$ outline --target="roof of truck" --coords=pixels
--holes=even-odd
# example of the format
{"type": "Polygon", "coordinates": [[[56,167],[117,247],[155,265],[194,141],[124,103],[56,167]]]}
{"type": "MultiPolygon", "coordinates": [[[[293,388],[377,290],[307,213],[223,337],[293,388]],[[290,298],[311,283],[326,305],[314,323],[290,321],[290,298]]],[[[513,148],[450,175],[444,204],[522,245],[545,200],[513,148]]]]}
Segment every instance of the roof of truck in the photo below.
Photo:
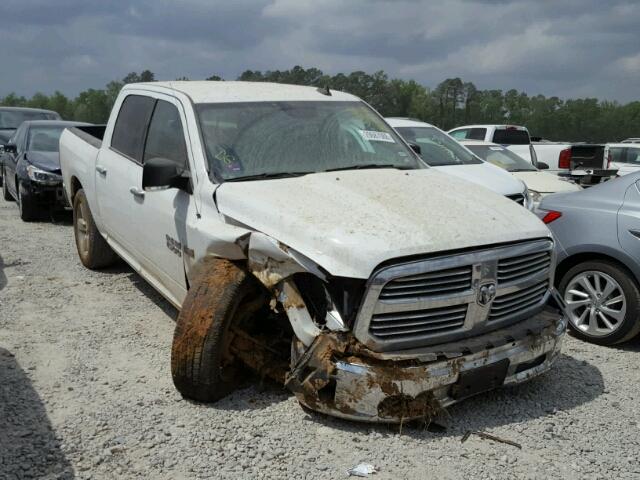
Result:
{"type": "Polygon", "coordinates": [[[489,128],[508,129],[527,130],[527,128],[523,126],[518,125],[506,124],[475,124],[471,125],[465,125],[456,127],[448,131],[452,131],[464,128],[466,129],[471,128],[489,128]]]}
{"type": "Polygon", "coordinates": [[[360,101],[358,97],[350,94],[330,89],[331,95],[322,94],[317,87],[261,82],[223,81],[172,81],[168,82],[135,83],[126,85],[123,89],[132,89],[139,88],[161,92],[169,90],[187,95],[195,103],[222,103],[245,102],[283,101],[360,101]]]}

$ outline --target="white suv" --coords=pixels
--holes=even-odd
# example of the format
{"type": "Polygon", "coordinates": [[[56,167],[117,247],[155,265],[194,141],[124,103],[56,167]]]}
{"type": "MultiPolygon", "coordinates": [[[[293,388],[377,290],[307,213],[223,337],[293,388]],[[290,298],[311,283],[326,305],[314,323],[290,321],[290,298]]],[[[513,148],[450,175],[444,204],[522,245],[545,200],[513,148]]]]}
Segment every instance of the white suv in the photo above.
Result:
{"type": "Polygon", "coordinates": [[[421,157],[428,165],[441,171],[480,185],[506,196],[520,203],[528,208],[532,208],[533,203],[523,182],[517,179],[502,169],[483,160],[443,131],[432,125],[418,120],[399,118],[386,118],[386,120],[408,143],[419,147],[421,157]]]}

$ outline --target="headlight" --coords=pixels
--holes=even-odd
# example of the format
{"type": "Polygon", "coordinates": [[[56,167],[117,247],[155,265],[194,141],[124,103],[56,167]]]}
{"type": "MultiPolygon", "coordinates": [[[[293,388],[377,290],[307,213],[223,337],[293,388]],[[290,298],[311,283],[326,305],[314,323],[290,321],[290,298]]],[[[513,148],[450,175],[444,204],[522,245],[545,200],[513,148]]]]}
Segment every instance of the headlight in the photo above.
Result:
{"type": "Polygon", "coordinates": [[[533,190],[529,190],[529,195],[531,199],[532,203],[537,204],[542,200],[543,196],[541,193],[533,190]]]}
{"type": "Polygon", "coordinates": [[[32,181],[45,184],[54,184],[58,183],[62,181],[62,177],[60,175],[42,170],[32,165],[28,165],[26,169],[28,176],[32,181]]]}
{"type": "Polygon", "coordinates": [[[538,196],[538,200],[534,200],[533,194],[534,195],[535,194],[539,196],[538,192],[531,191],[525,186],[523,193],[525,198],[524,205],[528,210],[533,211],[535,207],[535,205],[539,202],[540,198],[538,196]]]}

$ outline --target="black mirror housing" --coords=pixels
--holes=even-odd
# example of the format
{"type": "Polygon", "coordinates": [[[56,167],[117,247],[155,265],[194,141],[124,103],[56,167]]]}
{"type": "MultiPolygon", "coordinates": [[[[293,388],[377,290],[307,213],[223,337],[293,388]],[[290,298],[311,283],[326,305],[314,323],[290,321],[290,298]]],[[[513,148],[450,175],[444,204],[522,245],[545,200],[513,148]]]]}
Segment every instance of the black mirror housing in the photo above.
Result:
{"type": "Polygon", "coordinates": [[[421,148],[418,144],[410,142],[408,144],[415,153],[419,155],[421,154],[421,148]]]}
{"type": "Polygon", "coordinates": [[[6,144],[3,149],[5,153],[9,153],[16,154],[17,152],[17,146],[14,144],[6,144]]]}
{"type": "Polygon", "coordinates": [[[191,193],[190,179],[183,174],[183,170],[178,167],[175,162],[164,158],[155,157],[145,161],[143,167],[142,186],[144,190],[156,188],[177,188],[191,193]]]}
{"type": "Polygon", "coordinates": [[[549,165],[547,163],[543,162],[537,162],[537,168],[541,170],[547,170],[549,169],[549,165]]]}

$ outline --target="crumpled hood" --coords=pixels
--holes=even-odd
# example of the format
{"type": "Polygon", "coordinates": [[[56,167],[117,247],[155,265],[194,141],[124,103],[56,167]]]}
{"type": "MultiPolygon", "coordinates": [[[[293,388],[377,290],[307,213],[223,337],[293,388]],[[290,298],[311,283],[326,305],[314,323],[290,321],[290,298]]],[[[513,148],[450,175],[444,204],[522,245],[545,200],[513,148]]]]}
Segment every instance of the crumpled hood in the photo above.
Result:
{"type": "Polygon", "coordinates": [[[215,193],[221,213],[266,234],[305,255],[334,275],[358,278],[368,278],[376,266],[389,259],[411,255],[432,253],[549,236],[549,231],[536,216],[514,202],[476,185],[430,169],[406,171],[390,169],[316,173],[295,178],[223,183],[215,193]]]}
{"type": "Polygon", "coordinates": [[[527,185],[528,189],[534,191],[542,193],[571,192],[582,190],[579,186],[571,182],[559,179],[556,175],[544,172],[536,171],[532,171],[528,172],[513,172],[513,175],[523,181],[527,185]]]}
{"type": "Polygon", "coordinates": [[[60,174],[61,170],[59,158],[59,153],[55,152],[28,151],[25,155],[27,162],[43,170],[60,174]]]}

